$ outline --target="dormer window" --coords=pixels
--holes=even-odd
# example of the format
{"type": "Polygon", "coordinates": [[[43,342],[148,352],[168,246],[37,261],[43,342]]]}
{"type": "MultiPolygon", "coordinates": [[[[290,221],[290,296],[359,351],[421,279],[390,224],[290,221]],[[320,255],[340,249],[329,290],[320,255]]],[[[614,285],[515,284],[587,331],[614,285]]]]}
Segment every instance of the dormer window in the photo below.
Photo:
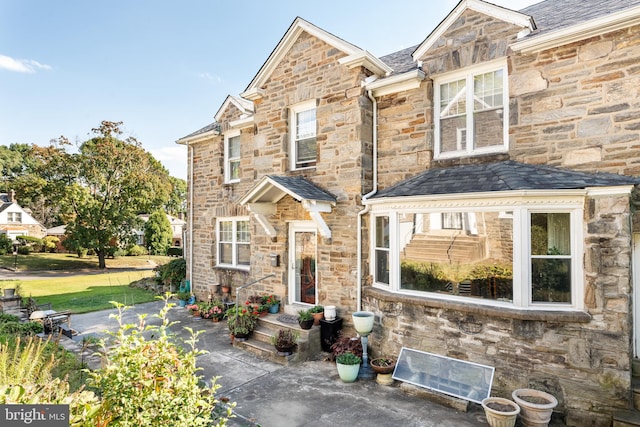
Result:
{"type": "Polygon", "coordinates": [[[435,97],[435,127],[436,133],[435,158],[447,158],[505,151],[508,149],[508,96],[506,63],[502,60],[498,63],[494,62],[489,65],[467,69],[462,73],[450,74],[434,79],[435,97]]]}
{"type": "Polygon", "coordinates": [[[240,131],[225,135],[224,144],[225,144],[224,149],[225,162],[224,167],[225,183],[232,183],[240,181],[240,161],[241,157],[240,153],[241,149],[240,142],[240,131]]]}
{"type": "Polygon", "coordinates": [[[291,107],[290,112],[291,156],[291,170],[313,167],[316,165],[317,155],[316,129],[317,125],[316,120],[316,103],[314,99],[291,107]]]}

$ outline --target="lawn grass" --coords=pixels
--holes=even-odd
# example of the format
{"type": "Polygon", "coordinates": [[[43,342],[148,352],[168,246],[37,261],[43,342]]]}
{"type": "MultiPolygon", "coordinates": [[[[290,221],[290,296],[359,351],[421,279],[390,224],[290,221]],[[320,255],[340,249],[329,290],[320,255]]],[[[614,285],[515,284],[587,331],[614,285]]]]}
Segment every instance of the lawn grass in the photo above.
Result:
{"type": "Polygon", "coordinates": [[[16,287],[19,283],[20,293],[23,297],[33,296],[38,303],[50,303],[55,311],[68,310],[76,314],[111,308],[114,306],[108,301],[115,301],[128,305],[154,301],[156,295],[143,289],[127,286],[132,282],[148,277],[152,277],[155,273],[150,270],[136,270],[132,271],[105,272],[32,280],[12,280],[0,281],[0,287],[16,287]]]}
{"type": "MultiPolygon", "coordinates": [[[[0,267],[12,269],[17,266],[18,271],[61,270],[98,269],[98,256],[87,256],[83,258],[79,258],[76,254],[64,253],[33,253],[29,255],[6,255],[0,256],[0,267]]],[[[150,261],[156,264],[164,264],[173,258],[165,256],[145,256],[130,256],[118,257],[111,259],[106,259],[106,264],[107,268],[129,268],[144,267],[149,265],[150,261]]]]}

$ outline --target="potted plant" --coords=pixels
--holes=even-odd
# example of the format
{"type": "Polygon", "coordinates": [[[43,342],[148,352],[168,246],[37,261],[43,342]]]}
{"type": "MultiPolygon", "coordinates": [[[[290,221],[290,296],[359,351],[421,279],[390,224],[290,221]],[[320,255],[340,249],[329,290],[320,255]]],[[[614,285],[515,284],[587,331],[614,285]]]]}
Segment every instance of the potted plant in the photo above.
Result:
{"type": "Polygon", "coordinates": [[[303,330],[307,330],[311,329],[314,323],[314,320],[312,314],[308,311],[310,310],[303,309],[298,312],[298,321],[299,325],[303,330]]]}
{"type": "Polygon", "coordinates": [[[517,417],[521,410],[519,405],[508,399],[497,397],[489,397],[482,400],[481,404],[484,409],[486,418],[488,423],[491,427],[514,427],[517,417]]]}
{"type": "Polygon", "coordinates": [[[269,313],[274,314],[279,313],[280,301],[277,296],[272,294],[267,296],[262,297],[262,303],[265,305],[269,307],[269,313]]]}
{"type": "Polygon", "coordinates": [[[277,334],[271,337],[271,343],[275,346],[278,355],[282,356],[286,356],[291,355],[296,344],[298,339],[298,334],[290,329],[279,329],[277,334]]]}
{"type": "Polygon", "coordinates": [[[324,307],[320,305],[315,305],[315,306],[309,309],[309,311],[312,315],[314,319],[314,326],[316,326],[320,324],[320,320],[322,320],[324,315],[324,307]]]}
{"type": "Polygon", "coordinates": [[[377,375],[376,382],[382,385],[389,385],[393,384],[392,374],[394,370],[396,364],[396,360],[392,358],[386,357],[379,357],[371,360],[370,365],[372,369],[377,375]]]}
{"type": "Polygon", "coordinates": [[[350,383],[354,382],[357,378],[362,360],[361,357],[357,356],[350,352],[346,352],[336,357],[336,364],[339,376],[342,381],[346,383],[350,383]]]}
{"type": "Polygon", "coordinates": [[[194,303],[196,304],[189,304],[185,307],[192,315],[196,316],[200,316],[200,311],[201,305],[198,303],[194,303]]]}
{"type": "Polygon", "coordinates": [[[542,391],[526,388],[514,390],[512,393],[513,400],[518,404],[521,409],[521,416],[522,422],[525,427],[542,427],[547,426],[550,421],[553,410],[558,404],[557,398],[550,394],[542,391]]]}
{"type": "Polygon", "coordinates": [[[258,312],[251,309],[236,307],[232,307],[227,310],[226,314],[228,327],[231,334],[235,339],[244,340],[252,333],[257,324],[258,312]]]}
{"type": "Polygon", "coordinates": [[[179,305],[184,308],[187,304],[187,300],[191,297],[191,293],[186,291],[181,291],[176,294],[177,299],[179,300],[179,305]]]}

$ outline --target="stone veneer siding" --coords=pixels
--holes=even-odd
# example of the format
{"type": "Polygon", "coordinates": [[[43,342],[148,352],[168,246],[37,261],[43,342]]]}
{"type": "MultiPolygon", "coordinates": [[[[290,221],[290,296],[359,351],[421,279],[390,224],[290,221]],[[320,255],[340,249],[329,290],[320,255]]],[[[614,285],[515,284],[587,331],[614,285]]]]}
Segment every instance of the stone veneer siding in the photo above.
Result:
{"type": "MultiPolygon", "coordinates": [[[[240,183],[223,184],[223,134],[201,144],[194,144],[194,251],[195,255],[192,281],[195,292],[201,298],[207,295],[209,284],[218,283],[215,265],[215,222],[217,217],[248,214],[246,208],[237,205],[237,200],[253,187],[261,177],[268,174],[283,175],[302,175],[338,198],[331,212],[321,214],[333,233],[330,241],[318,236],[318,257],[317,276],[320,305],[337,305],[344,315],[356,308],[356,289],[355,285],[357,254],[357,214],[361,210],[360,195],[371,190],[372,140],[372,125],[371,104],[359,82],[369,74],[361,68],[348,69],[337,62],[345,54],[303,32],[262,87],[266,96],[255,102],[254,125],[242,130],[241,145],[240,183]],[[316,167],[292,172],[289,165],[289,107],[310,99],[316,100],[318,158],[316,167]]],[[[284,298],[287,294],[288,272],[288,221],[311,220],[300,204],[288,196],[276,204],[276,212],[268,218],[277,231],[277,237],[272,240],[256,222],[251,218],[251,271],[242,277],[243,281],[253,280],[272,273],[277,275],[250,288],[255,292],[275,293],[284,298]],[[280,255],[280,267],[270,267],[270,254],[280,255]]],[[[227,128],[225,124],[238,118],[236,108],[231,108],[221,116],[223,130],[227,128]]]]}
{"type": "Polygon", "coordinates": [[[630,203],[628,197],[587,198],[585,209],[585,260],[586,312],[546,312],[496,308],[470,303],[449,302],[422,297],[398,295],[370,287],[364,289],[364,308],[376,313],[376,324],[369,341],[374,354],[397,354],[402,346],[496,367],[492,394],[508,397],[514,389],[528,387],[546,390],[559,398],[557,411],[565,414],[568,426],[610,426],[612,411],[617,408],[627,408],[629,403],[632,320],[630,311],[631,255],[629,248],[631,241],[630,203]]]}

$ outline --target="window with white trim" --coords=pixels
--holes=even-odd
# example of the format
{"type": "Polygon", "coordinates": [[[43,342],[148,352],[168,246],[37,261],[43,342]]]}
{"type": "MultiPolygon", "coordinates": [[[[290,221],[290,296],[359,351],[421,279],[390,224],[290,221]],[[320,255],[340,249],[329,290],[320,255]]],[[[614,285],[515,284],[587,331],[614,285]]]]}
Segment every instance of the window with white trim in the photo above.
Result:
{"type": "Polygon", "coordinates": [[[217,266],[248,269],[250,264],[250,238],[249,217],[234,217],[232,218],[221,218],[217,220],[216,233],[217,243],[217,266]]]}
{"type": "Polygon", "coordinates": [[[225,183],[240,182],[240,161],[241,157],[240,134],[239,132],[234,132],[229,134],[225,134],[224,141],[224,169],[225,183]]]}
{"type": "Polygon", "coordinates": [[[315,166],[317,158],[317,144],[316,137],[317,133],[316,112],[316,103],[314,99],[306,102],[290,107],[290,124],[291,146],[291,169],[301,169],[315,166]]]}
{"type": "Polygon", "coordinates": [[[505,61],[501,60],[453,74],[434,78],[435,114],[435,158],[444,158],[504,151],[508,150],[508,102],[507,67],[505,61]]]}
{"type": "Polygon", "coordinates": [[[375,225],[372,229],[372,240],[371,268],[375,286],[406,294],[425,295],[441,299],[460,300],[489,305],[509,305],[522,308],[570,310],[581,309],[583,289],[582,268],[577,254],[581,253],[582,231],[580,224],[583,205],[555,206],[551,209],[541,209],[533,203],[520,205],[466,207],[458,210],[454,209],[416,208],[414,203],[409,209],[399,208],[374,212],[375,225]],[[447,216],[460,218],[459,228],[446,228],[439,222],[447,216]]]}
{"type": "Polygon", "coordinates": [[[20,212],[8,212],[7,215],[7,219],[9,223],[21,223],[22,221],[22,216],[20,212]]]}

